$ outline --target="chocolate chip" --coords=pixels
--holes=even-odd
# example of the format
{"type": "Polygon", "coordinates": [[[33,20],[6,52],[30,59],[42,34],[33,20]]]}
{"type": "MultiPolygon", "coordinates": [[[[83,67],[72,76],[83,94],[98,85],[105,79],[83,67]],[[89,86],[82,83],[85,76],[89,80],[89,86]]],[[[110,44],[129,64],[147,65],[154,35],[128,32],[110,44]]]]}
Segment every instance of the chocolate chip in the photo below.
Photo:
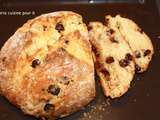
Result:
{"type": "Polygon", "coordinates": [[[112,29],[108,29],[110,30],[106,30],[108,31],[106,32],[108,36],[112,35],[115,31],[112,29]]]}
{"type": "Polygon", "coordinates": [[[107,35],[112,35],[115,31],[113,29],[109,29],[108,31],[107,29],[107,35]]]}
{"type": "Polygon", "coordinates": [[[109,81],[109,77],[110,75],[109,71],[104,68],[99,71],[104,75],[105,79],[109,81]]]}
{"type": "Polygon", "coordinates": [[[89,32],[91,30],[93,29],[92,26],[89,26],[87,27],[89,32]]]}
{"type": "Polygon", "coordinates": [[[62,23],[60,21],[58,24],[57,22],[55,29],[59,32],[64,31],[64,27],[62,23]]]}
{"type": "Polygon", "coordinates": [[[148,49],[144,51],[144,57],[150,54],[151,52],[152,51],[148,49]]]}
{"type": "Polygon", "coordinates": [[[135,57],[138,58],[142,57],[141,56],[141,55],[140,51],[137,50],[133,53],[135,53],[135,57]]]}
{"type": "Polygon", "coordinates": [[[141,67],[140,66],[136,64],[135,66],[135,70],[136,72],[140,72],[141,71],[141,67]]]}
{"type": "Polygon", "coordinates": [[[111,57],[107,57],[105,61],[105,62],[109,64],[114,62],[114,58],[110,56],[111,57]]]}
{"type": "Polygon", "coordinates": [[[109,31],[112,35],[115,31],[113,29],[110,29],[109,31]]]}
{"type": "Polygon", "coordinates": [[[129,65],[129,61],[125,59],[123,59],[119,61],[119,63],[121,67],[125,67],[129,65]]]}
{"type": "Polygon", "coordinates": [[[70,42],[67,40],[64,42],[67,44],[70,42]]]}
{"type": "Polygon", "coordinates": [[[2,60],[2,62],[5,62],[6,61],[6,57],[3,57],[2,60]]]}
{"type": "Polygon", "coordinates": [[[47,103],[46,105],[45,103],[44,110],[44,111],[49,112],[47,111],[54,110],[55,106],[53,104],[47,103]]]}
{"type": "Polygon", "coordinates": [[[59,86],[55,85],[51,85],[49,86],[47,91],[49,92],[47,93],[50,93],[54,95],[58,95],[60,93],[60,89],[59,86]]]}
{"type": "Polygon", "coordinates": [[[40,65],[41,61],[38,59],[36,59],[32,61],[32,65],[30,65],[34,68],[36,68],[37,65],[40,65]]]}
{"type": "Polygon", "coordinates": [[[114,43],[120,43],[114,38],[116,37],[110,37],[110,41],[114,43]]]}
{"type": "Polygon", "coordinates": [[[126,60],[130,60],[130,62],[133,58],[133,56],[129,53],[127,53],[125,57],[126,60]]]}

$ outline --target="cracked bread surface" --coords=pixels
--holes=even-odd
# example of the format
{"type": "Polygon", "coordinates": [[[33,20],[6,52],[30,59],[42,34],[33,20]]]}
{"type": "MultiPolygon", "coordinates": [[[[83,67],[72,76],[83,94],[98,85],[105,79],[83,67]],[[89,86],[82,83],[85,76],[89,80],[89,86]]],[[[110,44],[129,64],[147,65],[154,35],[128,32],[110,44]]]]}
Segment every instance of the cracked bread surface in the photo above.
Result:
{"type": "Polygon", "coordinates": [[[103,89],[105,95],[110,97],[113,98],[119,97],[126,93],[129,87],[134,75],[135,71],[135,66],[133,58],[133,54],[132,51],[116,27],[110,27],[106,26],[99,22],[90,22],[89,27],[89,31],[90,41],[92,45],[92,51],[95,64],[95,68],[100,79],[100,82],[103,89]]]}
{"type": "Polygon", "coordinates": [[[109,22],[107,22],[108,26],[112,26],[117,27],[121,34],[125,39],[127,43],[128,43],[132,50],[134,54],[134,58],[136,63],[136,72],[140,73],[146,71],[148,67],[154,53],[153,45],[152,44],[151,40],[139,26],[133,21],[127,18],[121,17],[120,15],[116,15],[115,18],[109,15],[104,18],[109,22]]]}
{"type": "Polygon", "coordinates": [[[63,117],[68,115],[78,110],[83,107],[91,101],[95,96],[94,67],[91,52],[91,46],[89,40],[88,33],[86,25],[82,22],[82,17],[76,13],[68,11],[61,11],[42,15],[28,21],[13,34],[8,40],[1,49],[0,54],[0,91],[1,95],[5,96],[11,103],[22,109],[24,113],[38,117],[45,118],[49,118],[53,119],[59,117],[63,117]]]}

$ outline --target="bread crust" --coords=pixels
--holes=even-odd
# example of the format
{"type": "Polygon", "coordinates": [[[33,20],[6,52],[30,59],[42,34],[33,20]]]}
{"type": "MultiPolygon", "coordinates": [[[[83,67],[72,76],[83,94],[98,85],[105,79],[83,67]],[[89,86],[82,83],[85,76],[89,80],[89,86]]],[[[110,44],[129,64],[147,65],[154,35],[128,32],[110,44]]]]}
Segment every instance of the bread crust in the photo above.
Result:
{"type": "Polygon", "coordinates": [[[91,52],[91,47],[89,43],[88,33],[86,25],[82,22],[82,17],[76,13],[69,11],[60,11],[52,13],[45,14],[28,21],[14,33],[3,46],[0,52],[0,89],[1,95],[5,96],[11,103],[22,109],[24,113],[38,117],[46,117],[50,118],[63,117],[68,115],[78,110],[83,107],[91,101],[95,96],[95,92],[94,69],[93,62],[91,52]],[[55,85],[60,88],[55,88],[50,91],[49,90],[50,85],[54,86],[55,85]],[[51,104],[50,107],[46,105],[47,104],[51,104]]]}

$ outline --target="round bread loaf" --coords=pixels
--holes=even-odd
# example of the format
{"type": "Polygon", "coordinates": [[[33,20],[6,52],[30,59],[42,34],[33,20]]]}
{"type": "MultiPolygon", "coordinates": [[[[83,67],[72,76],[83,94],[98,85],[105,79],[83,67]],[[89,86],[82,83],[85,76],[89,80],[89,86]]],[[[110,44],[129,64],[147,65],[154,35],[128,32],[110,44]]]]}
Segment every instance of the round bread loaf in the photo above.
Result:
{"type": "Polygon", "coordinates": [[[56,12],[42,15],[34,19],[30,20],[17,30],[9,39],[4,45],[1,50],[0,55],[0,89],[1,95],[5,96],[11,103],[22,109],[24,113],[38,117],[45,118],[50,118],[63,117],[74,112],[78,110],[91,101],[95,96],[95,92],[94,69],[93,62],[91,52],[91,47],[89,43],[88,31],[86,26],[83,22],[81,16],[73,12],[67,11],[59,11],[61,12],[56,12]]]}

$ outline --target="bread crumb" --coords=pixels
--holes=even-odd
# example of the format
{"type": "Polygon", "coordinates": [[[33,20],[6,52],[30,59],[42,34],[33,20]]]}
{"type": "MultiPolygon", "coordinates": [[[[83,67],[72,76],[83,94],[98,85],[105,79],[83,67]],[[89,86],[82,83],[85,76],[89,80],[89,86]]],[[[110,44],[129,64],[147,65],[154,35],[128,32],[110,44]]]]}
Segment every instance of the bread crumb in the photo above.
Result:
{"type": "Polygon", "coordinates": [[[109,99],[104,100],[106,101],[98,100],[97,103],[94,105],[89,105],[86,107],[90,109],[90,110],[86,112],[82,113],[84,114],[77,120],[103,120],[103,114],[110,113],[109,106],[110,104],[109,99]]]}
{"type": "Polygon", "coordinates": [[[135,99],[132,101],[136,102],[138,100],[135,99]]]}
{"type": "Polygon", "coordinates": [[[148,97],[151,95],[148,93],[145,95],[148,97]]]}

